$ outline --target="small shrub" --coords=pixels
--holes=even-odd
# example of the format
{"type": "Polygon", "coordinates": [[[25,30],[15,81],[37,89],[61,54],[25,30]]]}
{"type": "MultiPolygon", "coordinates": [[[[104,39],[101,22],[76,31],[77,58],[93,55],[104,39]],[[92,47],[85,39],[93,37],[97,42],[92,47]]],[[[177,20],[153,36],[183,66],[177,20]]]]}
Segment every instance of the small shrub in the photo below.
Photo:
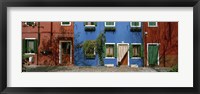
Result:
{"type": "Polygon", "coordinates": [[[178,64],[175,65],[175,67],[174,65],[170,71],[171,72],[178,72],[178,64]]]}

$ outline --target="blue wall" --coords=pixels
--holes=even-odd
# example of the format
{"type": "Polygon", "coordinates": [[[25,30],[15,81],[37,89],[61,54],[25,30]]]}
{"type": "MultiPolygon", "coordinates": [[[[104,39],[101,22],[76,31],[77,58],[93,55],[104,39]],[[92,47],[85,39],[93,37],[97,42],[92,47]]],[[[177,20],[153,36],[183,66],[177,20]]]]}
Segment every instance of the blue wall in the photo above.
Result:
{"type": "MultiPolygon", "coordinates": [[[[85,31],[84,22],[75,22],[74,25],[74,34],[75,38],[74,45],[75,46],[74,50],[75,54],[74,53],[75,61],[75,65],[80,66],[97,66],[98,64],[98,58],[97,54],[95,59],[86,59],[84,56],[83,49],[77,46],[77,45],[82,44],[86,40],[96,40],[96,39],[100,33],[104,31],[104,22],[97,22],[96,30],[91,32],[85,31]]],[[[110,31],[105,33],[106,39],[106,43],[113,43],[117,44],[118,43],[122,43],[122,41],[125,43],[129,43],[130,46],[132,42],[133,43],[142,43],[142,32],[131,32],[130,29],[130,22],[115,22],[116,31],[110,31]]],[[[133,59],[129,58],[130,65],[131,64],[136,64],[139,66],[143,66],[143,60],[141,59],[133,59]]],[[[104,63],[107,64],[114,64],[116,67],[117,63],[117,58],[113,59],[105,59],[104,57],[104,63]]]]}

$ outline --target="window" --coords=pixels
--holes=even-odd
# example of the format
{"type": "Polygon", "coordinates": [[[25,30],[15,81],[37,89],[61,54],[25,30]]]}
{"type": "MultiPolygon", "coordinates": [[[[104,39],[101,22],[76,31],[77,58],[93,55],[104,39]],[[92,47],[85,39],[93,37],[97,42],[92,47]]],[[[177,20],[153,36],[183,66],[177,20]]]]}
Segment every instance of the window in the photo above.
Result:
{"type": "Polygon", "coordinates": [[[115,27],[115,22],[105,22],[105,26],[108,27],[115,27]]]}
{"type": "Polygon", "coordinates": [[[85,52],[86,59],[87,58],[95,58],[95,48],[90,48],[92,49],[87,49],[85,52]]]}
{"type": "Polygon", "coordinates": [[[84,25],[88,27],[95,27],[96,26],[96,22],[85,22],[84,25]]]}
{"type": "Polygon", "coordinates": [[[130,26],[133,27],[141,27],[141,22],[130,22],[130,26]]]}
{"type": "Polygon", "coordinates": [[[37,40],[35,39],[24,39],[23,42],[23,53],[36,53],[37,51],[37,40]]]}
{"type": "Polygon", "coordinates": [[[86,31],[95,31],[96,30],[95,26],[97,26],[97,23],[95,22],[84,22],[85,30],[86,31]]]}
{"type": "Polygon", "coordinates": [[[114,44],[106,44],[106,57],[114,57],[114,44]]]}
{"type": "Polygon", "coordinates": [[[148,27],[157,27],[157,22],[148,22],[148,27]]]}
{"type": "Polygon", "coordinates": [[[71,24],[71,22],[61,22],[61,26],[70,26],[71,24]]]}
{"type": "Polygon", "coordinates": [[[132,54],[133,52],[132,57],[141,57],[141,45],[139,44],[133,44],[132,47],[132,54]]]}
{"type": "Polygon", "coordinates": [[[25,25],[30,26],[35,26],[35,22],[25,22],[25,25]]]}

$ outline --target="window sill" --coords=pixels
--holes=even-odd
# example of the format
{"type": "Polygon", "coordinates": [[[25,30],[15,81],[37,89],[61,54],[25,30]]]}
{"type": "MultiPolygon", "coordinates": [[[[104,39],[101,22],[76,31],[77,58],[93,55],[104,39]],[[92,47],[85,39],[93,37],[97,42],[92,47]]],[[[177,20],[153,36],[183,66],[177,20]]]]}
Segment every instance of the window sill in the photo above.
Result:
{"type": "Polygon", "coordinates": [[[115,57],[105,57],[105,59],[115,59],[115,57]]]}
{"type": "Polygon", "coordinates": [[[141,57],[133,57],[130,59],[141,59],[141,57]]]}
{"type": "Polygon", "coordinates": [[[35,53],[25,53],[25,55],[35,55],[35,53]]]}
{"type": "Polygon", "coordinates": [[[85,27],[95,27],[95,25],[85,25],[85,27]]]}
{"type": "Polygon", "coordinates": [[[150,27],[159,27],[157,26],[147,26],[150,27]]]}

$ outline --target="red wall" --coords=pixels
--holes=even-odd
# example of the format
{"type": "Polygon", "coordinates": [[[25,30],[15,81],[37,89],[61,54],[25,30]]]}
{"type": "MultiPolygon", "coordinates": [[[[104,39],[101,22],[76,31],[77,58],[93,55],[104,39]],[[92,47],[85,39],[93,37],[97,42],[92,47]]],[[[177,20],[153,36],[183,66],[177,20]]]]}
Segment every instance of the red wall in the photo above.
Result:
{"type": "Polygon", "coordinates": [[[160,63],[159,66],[163,66],[168,67],[172,66],[178,63],[178,22],[158,22],[158,27],[148,27],[148,22],[144,22],[143,25],[143,32],[144,50],[145,56],[144,61],[144,65],[147,66],[147,43],[159,43],[159,58],[160,63]]]}
{"type": "Polygon", "coordinates": [[[59,41],[62,40],[68,40],[72,41],[72,63],[74,63],[74,57],[73,59],[74,51],[74,44],[73,46],[74,38],[74,34],[73,23],[72,21],[70,26],[61,26],[61,23],[59,22],[36,22],[36,26],[32,27],[33,26],[26,26],[24,22],[22,22],[22,39],[29,38],[35,38],[39,40],[38,43],[39,41],[38,54],[37,52],[34,56],[34,63],[32,64],[45,65],[58,65],[59,60],[58,55],[59,57],[59,41]],[[53,53],[49,55],[45,55],[40,52],[44,51],[45,50],[51,50],[52,52],[53,53]]]}

